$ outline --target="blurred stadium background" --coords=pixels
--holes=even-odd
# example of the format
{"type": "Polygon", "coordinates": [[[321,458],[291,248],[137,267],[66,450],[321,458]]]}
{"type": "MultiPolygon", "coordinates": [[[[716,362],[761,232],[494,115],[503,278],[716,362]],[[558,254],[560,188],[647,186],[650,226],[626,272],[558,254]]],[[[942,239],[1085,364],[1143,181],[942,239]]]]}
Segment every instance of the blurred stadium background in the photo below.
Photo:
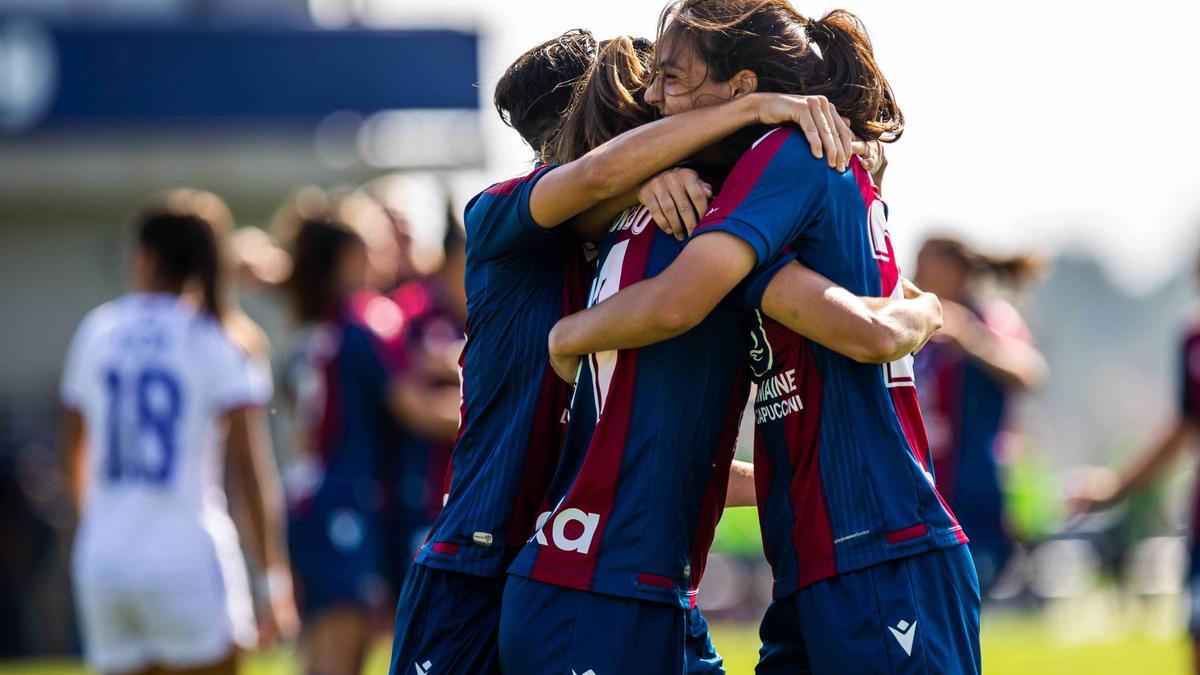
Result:
{"type": "MultiPolygon", "coordinates": [[[[392,172],[418,173],[425,186],[461,204],[482,185],[527,165],[529,153],[490,110],[491,87],[510,59],[532,44],[575,25],[599,35],[653,34],[658,6],[629,0],[598,3],[363,0],[0,0],[0,524],[0,672],[62,673],[80,670],[66,562],[72,524],[55,442],[56,382],[69,338],[83,313],[124,289],[124,223],[147,195],[178,184],[207,188],[227,198],[240,225],[265,226],[273,208],[301,185],[352,186],[392,172]]],[[[1200,45],[1190,39],[1200,6],[1189,0],[1127,2],[897,3],[863,0],[841,3],[864,17],[910,121],[909,132],[890,152],[889,195],[896,246],[911,259],[927,232],[952,231],[992,251],[1034,249],[1054,259],[1049,275],[1018,302],[1053,371],[1047,386],[1020,401],[1018,429],[1005,443],[1006,484],[1022,550],[985,603],[984,650],[989,672],[1169,673],[1186,671],[1183,580],[1191,463],[1162,489],[1084,521],[1066,522],[1060,498],[1075,466],[1115,462],[1137,447],[1174,408],[1174,344],[1194,307],[1193,260],[1200,243],[1200,142],[1184,122],[1200,104],[1200,45]]],[[[755,627],[770,590],[752,511],[726,513],[701,599],[732,672],[751,672],[757,642],[755,627]]],[[[287,329],[279,304],[269,291],[242,288],[245,308],[278,342],[287,329]]],[[[415,240],[439,243],[446,216],[434,209],[413,225],[415,240]]],[[[290,655],[282,652],[251,658],[246,673],[291,672],[290,655]]],[[[834,3],[796,3],[814,15],[834,3]]]]}

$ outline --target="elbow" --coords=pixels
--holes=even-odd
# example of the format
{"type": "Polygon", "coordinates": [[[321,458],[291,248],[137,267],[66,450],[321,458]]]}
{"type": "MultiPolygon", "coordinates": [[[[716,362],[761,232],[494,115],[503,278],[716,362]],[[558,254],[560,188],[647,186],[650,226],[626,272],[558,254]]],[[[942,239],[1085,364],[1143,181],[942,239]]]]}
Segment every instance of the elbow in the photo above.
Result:
{"type": "Polygon", "coordinates": [[[653,328],[658,335],[659,339],[665,339],[683,334],[695,327],[702,321],[707,314],[692,306],[683,299],[669,297],[670,293],[658,293],[653,300],[653,328]]]}

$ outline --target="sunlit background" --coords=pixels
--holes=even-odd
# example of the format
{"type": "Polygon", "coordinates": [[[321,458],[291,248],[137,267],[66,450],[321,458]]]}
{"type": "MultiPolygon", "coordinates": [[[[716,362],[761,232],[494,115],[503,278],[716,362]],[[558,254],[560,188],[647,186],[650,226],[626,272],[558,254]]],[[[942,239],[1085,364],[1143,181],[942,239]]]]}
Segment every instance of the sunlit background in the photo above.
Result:
{"type": "MultiPolygon", "coordinates": [[[[862,16],[908,120],[906,133],[889,151],[887,183],[891,233],[906,265],[929,234],[954,232],[986,252],[1038,252],[1053,262],[1044,280],[1013,300],[1020,307],[1051,368],[1048,384],[1019,402],[1017,438],[1004,456],[1012,519],[1023,549],[985,604],[984,652],[989,672],[1186,672],[1183,588],[1191,461],[1160,490],[1082,523],[1065,520],[1060,496],[1076,465],[1116,463],[1143,444],[1176,409],[1176,343],[1194,313],[1193,267],[1200,248],[1200,138],[1189,126],[1200,106],[1200,2],[1179,0],[974,3],[861,1],[796,3],[808,15],[843,6],[862,16]]],[[[194,184],[226,197],[241,225],[265,226],[273,208],[301,185],[352,186],[391,172],[416,172],[429,190],[448,193],[459,207],[483,186],[529,167],[533,154],[491,109],[491,88],[512,59],[532,45],[572,27],[586,27],[602,38],[625,33],[653,37],[660,7],[644,1],[306,0],[0,0],[0,475],[0,654],[15,672],[71,672],[79,653],[64,565],[70,525],[57,468],[54,389],[69,336],[86,310],[118,294],[125,284],[123,227],[142,199],[162,188],[194,184]]],[[[727,513],[703,594],[718,643],[736,673],[751,672],[767,578],[752,512],[727,513]]],[[[243,298],[251,314],[277,338],[287,330],[276,300],[252,290],[243,298]]],[[[433,206],[413,227],[420,242],[439,242],[446,218],[433,206]]],[[[252,672],[288,672],[293,662],[284,651],[251,662],[252,672]]]]}

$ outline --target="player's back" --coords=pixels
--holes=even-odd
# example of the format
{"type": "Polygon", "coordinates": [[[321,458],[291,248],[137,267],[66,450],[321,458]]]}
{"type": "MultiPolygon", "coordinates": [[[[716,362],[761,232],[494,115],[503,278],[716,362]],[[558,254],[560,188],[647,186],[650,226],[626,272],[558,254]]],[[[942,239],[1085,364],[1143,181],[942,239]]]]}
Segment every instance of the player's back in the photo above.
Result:
{"type": "Polygon", "coordinates": [[[265,363],[251,358],[230,340],[220,323],[173,295],[133,293],[92,311],[84,320],[73,341],[63,379],[63,400],[83,416],[90,448],[83,511],[75,555],[76,574],[114,586],[167,585],[179,579],[194,578],[192,567],[205,566],[210,576],[214,564],[238,554],[236,534],[227,512],[223,481],[225,427],[222,418],[225,412],[247,405],[264,403],[270,397],[270,378],[265,363]]]}

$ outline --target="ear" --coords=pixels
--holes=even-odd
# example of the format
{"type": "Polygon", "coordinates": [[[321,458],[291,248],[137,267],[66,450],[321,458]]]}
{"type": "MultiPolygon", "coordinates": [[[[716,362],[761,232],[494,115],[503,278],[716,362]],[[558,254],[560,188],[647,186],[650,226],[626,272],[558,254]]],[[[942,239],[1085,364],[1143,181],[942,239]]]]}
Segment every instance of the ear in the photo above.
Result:
{"type": "Polygon", "coordinates": [[[735,99],[748,94],[756,92],[758,88],[758,83],[757,76],[752,70],[744,69],[734,74],[734,75],[729,81],[731,88],[731,98],[735,99]]]}

